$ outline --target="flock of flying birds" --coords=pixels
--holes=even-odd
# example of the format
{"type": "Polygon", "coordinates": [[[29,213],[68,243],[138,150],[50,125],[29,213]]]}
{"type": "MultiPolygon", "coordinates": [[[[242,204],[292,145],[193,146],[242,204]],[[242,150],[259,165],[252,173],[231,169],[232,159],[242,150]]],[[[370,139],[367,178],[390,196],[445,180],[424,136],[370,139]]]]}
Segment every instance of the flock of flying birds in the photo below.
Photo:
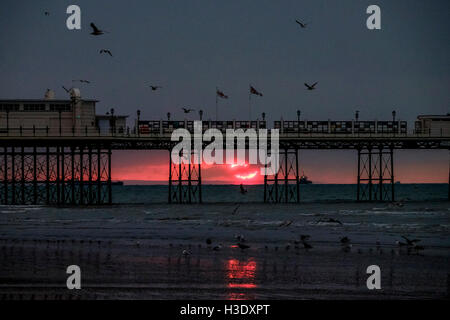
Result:
{"type": "MultiPolygon", "coordinates": [[[[96,26],[92,21],[90,24],[90,26],[92,29],[91,35],[95,36],[99,36],[109,32],[101,29],[96,26]]],[[[106,54],[113,58],[112,50],[106,49],[100,49],[99,52],[101,54],[106,54]]],[[[305,82],[304,84],[307,90],[316,90],[315,86],[319,83],[316,82],[311,85],[305,82]]],[[[163,88],[163,87],[159,85],[154,85],[152,84],[148,86],[152,91],[156,91],[163,88]]],[[[183,112],[186,114],[196,110],[188,107],[182,107],[183,112]]],[[[298,20],[294,21],[303,29],[307,27],[307,24],[298,20]]],[[[90,81],[81,79],[83,80],[72,80],[72,82],[78,82],[83,83],[90,84],[90,81]]],[[[46,16],[50,16],[50,12],[45,10],[44,15],[46,16]]],[[[69,94],[70,90],[63,86],[63,89],[69,94]]]]}

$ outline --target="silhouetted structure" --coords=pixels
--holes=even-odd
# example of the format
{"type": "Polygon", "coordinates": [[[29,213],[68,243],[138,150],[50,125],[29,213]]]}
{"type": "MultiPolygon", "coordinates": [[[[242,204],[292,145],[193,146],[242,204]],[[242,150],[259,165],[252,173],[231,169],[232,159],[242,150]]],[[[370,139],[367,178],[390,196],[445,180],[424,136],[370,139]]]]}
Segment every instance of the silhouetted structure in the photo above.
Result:
{"type": "MultiPolygon", "coordinates": [[[[140,112],[133,129],[117,130],[113,108],[109,116],[96,116],[92,111],[91,120],[97,119],[88,129],[82,130],[84,120],[72,130],[69,135],[58,127],[40,127],[10,126],[7,121],[0,122],[0,204],[99,204],[112,202],[111,161],[111,150],[142,150],[155,149],[171,151],[178,142],[171,141],[171,134],[175,129],[182,128],[194,133],[194,121],[181,121],[165,120],[145,121],[140,119],[140,112]],[[98,122],[111,116],[111,130],[102,130],[98,122]]],[[[394,149],[450,149],[450,129],[420,131],[417,123],[415,132],[408,133],[406,121],[354,121],[300,121],[274,121],[274,128],[279,129],[280,169],[273,175],[264,176],[264,202],[299,202],[301,193],[299,169],[299,149],[356,150],[358,155],[357,201],[395,201],[394,182],[394,149]]],[[[202,203],[202,189],[201,164],[176,164],[169,155],[168,203],[202,203]]],[[[268,124],[265,120],[247,121],[202,121],[202,131],[213,128],[225,133],[227,129],[266,129],[268,124]]],[[[2,100],[0,104],[0,112],[7,113],[17,102],[2,100]]],[[[74,112],[74,104],[79,103],[83,109],[83,102],[73,99],[65,102],[67,113],[74,112]]],[[[60,105],[60,101],[42,100],[46,103],[32,102],[45,106],[38,108],[50,109],[53,103],[60,105]]],[[[25,112],[25,99],[16,113],[25,112]]],[[[48,120],[54,115],[54,111],[48,110],[48,120]]]]}

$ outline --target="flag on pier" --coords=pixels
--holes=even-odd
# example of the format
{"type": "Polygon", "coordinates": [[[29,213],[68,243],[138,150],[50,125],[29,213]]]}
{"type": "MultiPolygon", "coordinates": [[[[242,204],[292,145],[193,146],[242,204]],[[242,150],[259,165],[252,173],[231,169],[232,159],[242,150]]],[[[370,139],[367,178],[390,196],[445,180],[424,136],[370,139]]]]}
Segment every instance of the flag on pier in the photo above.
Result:
{"type": "Polygon", "coordinates": [[[249,120],[253,119],[252,118],[251,109],[251,98],[252,94],[254,95],[261,96],[262,98],[263,94],[257,90],[251,85],[250,84],[249,99],[249,120]]]}
{"type": "Polygon", "coordinates": [[[225,95],[221,90],[220,91],[218,87],[216,87],[216,122],[218,119],[218,99],[219,97],[223,99],[228,99],[228,95],[225,95]]]}

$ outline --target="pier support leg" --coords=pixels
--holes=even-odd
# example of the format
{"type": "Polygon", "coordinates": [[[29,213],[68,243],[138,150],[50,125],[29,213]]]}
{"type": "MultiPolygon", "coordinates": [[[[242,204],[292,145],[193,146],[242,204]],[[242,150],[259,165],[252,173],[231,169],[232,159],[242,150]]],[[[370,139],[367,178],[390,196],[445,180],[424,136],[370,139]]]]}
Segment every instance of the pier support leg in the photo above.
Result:
{"type": "Polygon", "coordinates": [[[24,146],[6,147],[0,148],[0,204],[42,204],[53,205],[68,204],[77,205],[82,204],[105,203],[110,204],[112,200],[111,181],[111,150],[98,149],[98,160],[93,157],[91,146],[87,155],[85,151],[86,146],[73,146],[67,147],[59,146],[33,147],[24,146]],[[94,190],[93,175],[98,182],[97,197],[93,197],[94,190]],[[99,161],[96,167],[96,160],[99,161]]]}
{"type": "Polygon", "coordinates": [[[278,172],[273,175],[266,175],[264,179],[264,202],[271,203],[278,203],[283,202],[288,203],[292,202],[299,203],[300,199],[299,167],[298,164],[298,149],[289,149],[285,148],[280,154],[280,160],[279,158],[280,166],[278,172]]]}
{"type": "Polygon", "coordinates": [[[394,184],[394,173],[393,152],[393,148],[389,147],[387,151],[385,146],[379,145],[378,149],[374,149],[370,146],[366,149],[358,149],[358,164],[357,187],[357,201],[371,201],[375,200],[380,201],[395,201],[394,184]]]}
{"type": "Polygon", "coordinates": [[[169,153],[169,194],[168,203],[202,203],[201,180],[201,164],[195,164],[195,151],[192,149],[191,156],[191,163],[184,163],[180,160],[183,158],[179,155],[177,163],[172,161],[171,150],[169,153]]]}
{"type": "Polygon", "coordinates": [[[0,185],[0,204],[5,205],[7,204],[8,194],[8,185],[7,178],[8,180],[7,174],[8,170],[7,165],[7,147],[4,147],[0,149],[2,154],[0,160],[0,176],[3,180],[0,185]]]}

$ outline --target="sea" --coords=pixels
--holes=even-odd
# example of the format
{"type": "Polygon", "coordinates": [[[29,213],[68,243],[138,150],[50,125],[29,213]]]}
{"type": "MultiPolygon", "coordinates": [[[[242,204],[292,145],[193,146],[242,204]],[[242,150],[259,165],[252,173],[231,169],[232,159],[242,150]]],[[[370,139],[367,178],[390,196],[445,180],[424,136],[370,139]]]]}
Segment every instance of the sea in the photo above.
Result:
{"type": "MultiPolygon", "coordinates": [[[[249,191],[245,194],[241,194],[239,185],[202,185],[202,202],[207,203],[220,203],[263,202],[264,198],[264,185],[248,185],[244,187],[249,191]]],[[[167,203],[168,199],[168,185],[127,185],[126,182],[124,186],[113,186],[113,202],[123,204],[138,204],[167,203]]],[[[300,186],[300,194],[301,202],[351,202],[356,200],[357,188],[356,184],[306,184],[300,186]]],[[[395,184],[395,200],[400,201],[443,201],[448,200],[448,192],[449,188],[448,184],[395,184]]]]}
{"type": "Polygon", "coordinates": [[[396,202],[356,202],[356,185],[335,185],[314,184],[301,186],[301,203],[263,204],[264,185],[247,185],[247,194],[241,194],[239,185],[202,185],[202,204],[168,204],[168,185],[135,185],[113,186],[113,205],[52,207],[42,206],[0,206],[0,299],[30,299],[43,300],[66,299],[389,299],[410,299],[445,298],[450,295],[450,207],[447,184],[395,184],[396,202]],[[77,264],[82,270],[82,290],[66,290],[66,267],[77,264]],[[367,268],[372,265],[380,266],[382,290],[368,290],[366,284],[367,268]],[[301,240],[300,235],[308,235],[306,247],[301,240]],[[248,248],[239,248],[238,242],[244,243],[248,248]],[[407,245],[407,238],[415,244],[407,245]]]}

